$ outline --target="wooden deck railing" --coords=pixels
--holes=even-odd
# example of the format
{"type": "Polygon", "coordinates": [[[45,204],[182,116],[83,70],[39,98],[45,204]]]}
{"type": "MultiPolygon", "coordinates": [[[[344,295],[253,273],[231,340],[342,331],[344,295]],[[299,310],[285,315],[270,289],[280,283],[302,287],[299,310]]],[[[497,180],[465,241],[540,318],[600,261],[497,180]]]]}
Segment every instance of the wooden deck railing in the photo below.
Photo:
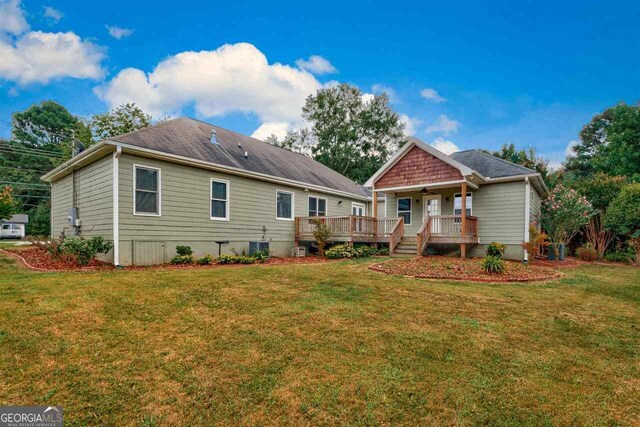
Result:
{"type": "Polygon", "coordinates": [[[429,215],[424,218],[422,227],[419,230],[417,234],[417,255],[421,256],[428,241],[430,237],[431,233],[431,225],[430,223],[431,219],[429,215]]]}
{"type": "MultiPolygon", "coordinates": [[[[462,219],[461,215],[438,215],[429,217],[431,225],[430,230],[430,234],[433,236],[455,236],[462,235],[462,219]]],[[[466,230],[464,235],[473,237],[477,235],[477,217],[473,216],[466,216],[466,230]]]]}
{"type": "Polygon", "coordinates": [[[400,217],[393,228],[389,237],[389,254],[393,253],[396,247],[401,240],[404,233],[404,218],[400,217]]]}
{"type": "Polygon", "coordinates": [[[330,228],[332,241],[339,241],[384,242],[389,242],[391,237],[397,238],[396,244],[401,238],[403,231],[403,223],[400,225],[402,218],[377,218],[352,215],[348,216],[306,217],[295,217],[295,228],[296,240],[313,240],[313,234],[316,228],[316,220],[320,220],[330,228]]]}

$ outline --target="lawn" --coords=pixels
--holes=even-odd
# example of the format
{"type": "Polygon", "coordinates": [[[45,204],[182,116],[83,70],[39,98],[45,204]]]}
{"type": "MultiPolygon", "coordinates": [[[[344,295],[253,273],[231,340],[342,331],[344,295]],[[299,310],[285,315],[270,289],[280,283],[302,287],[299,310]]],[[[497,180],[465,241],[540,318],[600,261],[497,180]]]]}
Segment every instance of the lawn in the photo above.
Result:
{"type": "Polygon", "coordinates": [[[87,273],[36,273],[19,268],[13,261],[0,256],[0,405],[63,405],[68,425],[259,424],[263,425],[334,424],[365,425],[388,424],[531,425],[638,424],[640,417],[640,268],[587,266],[566,272],[568,276],[548,283],[497,284],[419,280],[368,271],[372,259],[316,265],[258,266],[167,271],[118,271],[87,273]]]}

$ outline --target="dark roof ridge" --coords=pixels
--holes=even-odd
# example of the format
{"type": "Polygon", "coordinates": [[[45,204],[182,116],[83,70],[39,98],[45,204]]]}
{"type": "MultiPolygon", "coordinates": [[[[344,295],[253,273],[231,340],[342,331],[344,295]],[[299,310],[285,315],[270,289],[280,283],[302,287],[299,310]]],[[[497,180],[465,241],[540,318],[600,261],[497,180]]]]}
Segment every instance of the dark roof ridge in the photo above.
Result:
{"type": "Polygon", "coordinates": [[[487,153],[479,149],[468,149],[470,150],[459,151],[455,153],[451,153],[453,154],[467,152],[476,152],[483,155],[502,162],[507,164],[511,166],[514,166],[532,173],[540,173],[535,170],[526,167],[510,161],[501,158],[493,155],[494,154],[487,153]]]}

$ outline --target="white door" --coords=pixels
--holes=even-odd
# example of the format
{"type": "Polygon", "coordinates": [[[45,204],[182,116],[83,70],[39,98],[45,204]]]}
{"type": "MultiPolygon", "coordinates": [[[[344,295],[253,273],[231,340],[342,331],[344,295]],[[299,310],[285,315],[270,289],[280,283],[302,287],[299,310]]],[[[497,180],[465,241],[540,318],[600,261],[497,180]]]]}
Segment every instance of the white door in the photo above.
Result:
{"type": "MultiPolygon", "coordinates": [[[[352,215],[356,216],[361,217],[365,216],[365,206],[361,204],[353,203],[352,204],[352,215]]],[[[355,232],[359,233],[363,231],[364,229],[363,224],[363,220],[356,217],[355,222],[355,232]]]]}
{"type": "MultiPolygon", "coordinates": [[[[438,194],[434,195],[429,195],[423,196],[423,222],[427,215],[432,216],[441,215],[441,195],[438,194]]],[[[431,229],[431,233],[439,233],[439,222],[435,221],[432,221],[431,229]]]]}

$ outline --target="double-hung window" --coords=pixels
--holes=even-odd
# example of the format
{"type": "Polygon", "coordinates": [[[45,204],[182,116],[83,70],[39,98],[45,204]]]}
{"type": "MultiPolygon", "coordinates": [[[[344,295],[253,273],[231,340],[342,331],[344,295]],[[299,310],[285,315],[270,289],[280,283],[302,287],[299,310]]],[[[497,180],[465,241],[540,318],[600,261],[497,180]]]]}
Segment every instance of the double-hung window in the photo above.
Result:
{"type": "Polygon", "coordinates": [[[216,220],[229,221],[229,181],[221,180],[211,178],[210,186],[211,184],[210,193],[210,220],[216,220]]]}
{"type": "Polygon", "coordinates": [[[326,211],[327,199],[325,198],[317,197],[313,196],[309,196],[308,201],[308,216],[326,216],[326,211]]]}
{"type": "Polygon", "coordinates": [[[276,192],[276,219],[281,220],[294,220],[294,193],[288,191],[278,190],[276,192]]]}
{"type": "Polygon", "coordinates": [[[397,198],[397,216],[404,218],[405,225],[411,225],[412,214],[411,210],[412,204],[412,200],[409,196],[409,198],[397,198]]]}
{"type": "MultiPolygon", "coordinates": [[[[454,215],[461,215],[462,211],[462,200],[461,193],[454,193],[454,215]]],[[[472,193],[468,192],[466,195],[466,215],[471,217],[472,213],[472,193]]]]}
{"type": "Polygon", "coordinates": [[[160,169],[146,166],[134,165],[134,215],[160,216],[161,210],[161,174],[160,169]]]}

